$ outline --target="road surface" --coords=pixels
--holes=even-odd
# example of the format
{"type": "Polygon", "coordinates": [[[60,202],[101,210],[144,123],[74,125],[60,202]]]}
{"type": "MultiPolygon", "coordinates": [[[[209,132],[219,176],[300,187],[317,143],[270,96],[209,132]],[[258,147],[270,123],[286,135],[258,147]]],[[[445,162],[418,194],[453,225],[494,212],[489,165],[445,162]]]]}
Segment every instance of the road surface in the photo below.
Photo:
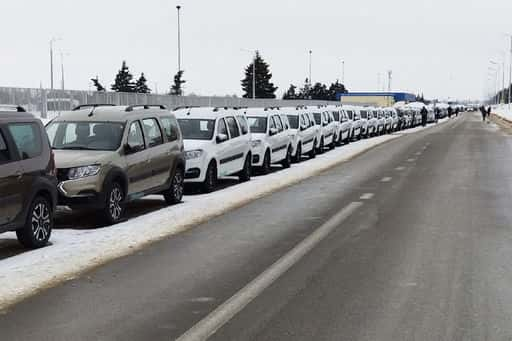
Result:
{"type": "Polygon", "coordinates": [[[512,163],[511,138],[493,125],[483,124],[477,115],[466,114],[442,125],[388,142],[322,174],[258,200],[178,235],[152,245],[135,254],[109,263],[66,283],[44,291],[18,304],[0,316],[1,339],[9,340],[172,340],[186,333],[207,332],[213,340],[510,340],[512,336],[512,163]],[[224,305],[236,293],[248,299],[224,305]],[[228,307],[232,313],[221,315],[228,307]]]}

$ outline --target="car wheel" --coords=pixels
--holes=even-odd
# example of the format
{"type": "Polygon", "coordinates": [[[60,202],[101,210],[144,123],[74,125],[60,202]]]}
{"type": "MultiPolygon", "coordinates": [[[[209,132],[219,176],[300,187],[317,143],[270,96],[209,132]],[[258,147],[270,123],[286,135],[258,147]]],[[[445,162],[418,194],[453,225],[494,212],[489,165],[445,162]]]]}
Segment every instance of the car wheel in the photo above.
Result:
{"type": "Polygon", "coordinates": [[[271,171],[271,161],[270,152],[268,149],[265,153],[263,160],[262,165],[260,169],[260,173],[263,175],[269,174],[271,171]]]}
{"type": "Polygon", "coordinates": [[[239,181],[242,182],[246,182],[250,180],[251,179],[252,169],[252,164],[251,155],[249,154],[248,153],[244,163],[244,168],[240,171],[239,176],[239,181]]]}
{"type": "Polygon", "coordinates": [[[107,187],[106,195],[105,200],[106,198],[105,206],[103,210],[103,215],[106,222],[110,225],[117,223],[122,219],[124,212],[124,192],[121,186],[118,182],[114,182],[107,187]]]}
{"type": "Polygon", "coordinates": [[[314,159],[316,156],[316,147],[315,149],[316,143],[316,139],[313,143],[313,146],[310,152],[309,153],[309,157],[310,159],[314,159]]]}
{"type": "Polygon", "coordinates": [[[320,143],[317,153],[319,154],[323,154],[324,152],[324,139],[322,138],[320,142],[320,143]]]}
{"type": "Polygon", "coordinates": [[[285,168],[290,168],[292,161],[292,149],[290,145],[287,150],[287,152],[285,158],[282,162],[282,166],[285,168]]]}
{"type": "Polygon", "coordinates": [[[212,192],[216,189],[218,176],[217,177],[217,172],[216,165],[214,161],[211,161],[207,168],[206,175],[205,179],[203,183],[203,192],[208,193],[212,192]]]}
{"type": "Polygon", "coordinates": [[[169,189],[164,193],[164,197],[167,204],[176,204],[182,201],[184,190],[184,174],[182,168],[177,168],[175,173],[171,181],[171,185],[169,189]]]}
{"type": "Polygon", "coordinates": [[[25,224],[22,228],[17,230],[16,233],[18,240],[23,246],[30,248],[38,248],[46,246],[50,237],[53,225],[53,215],[52,206],[49,200],[41,196],[37,196],[32,202],[30,206],[25,224]]]}
{"type": "Polygon", "coordinates": [[[297,147],[296,156],[295,154],[294,161],[296,163],[300,163],[301,161],[302,151],[302,147],[300,143],[299,143],[297,147]]]}

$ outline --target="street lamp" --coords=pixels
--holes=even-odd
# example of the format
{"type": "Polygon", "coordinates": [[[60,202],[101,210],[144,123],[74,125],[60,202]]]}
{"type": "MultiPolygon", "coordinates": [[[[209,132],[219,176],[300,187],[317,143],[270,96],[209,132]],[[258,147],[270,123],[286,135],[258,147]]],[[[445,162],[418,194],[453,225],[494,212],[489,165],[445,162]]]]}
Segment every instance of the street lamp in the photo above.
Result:
{"type": "Polygon", "coordinates": [[[60,50],[61,64],[61,89],[64,90],[65,88],[65,81],[64,64],[64,56],[69,56],[69,53],[61,51],[60,50]]]}
{"type": "Polygon", "coordinates": [[[309,50],[309,84],[311,88],[312,82],[312,78],[311,80],[312,74],[312,50],[309,50]]]}
{"type": "Polygon", "coordinates": [[[54,88],[54,76],[53,57],[53,44],[57,41],[62,39],[53,37],[49,42],[50,48],[50,87],[52,91],[54,88]]]}
{"type": "Polygon", "coordinates": [[[345,75],[345,62],[344,60],[340,61],[342,62],[342,84],[345,85],[345,79],[344,81],[345,75]]]}
{"type": "Polygon", "coordinates": [[[493,61],[490,61],[490,63],[496,65],[497,67],[497,69],[490,67],[488,67],[488,71],[490,71],[494,73],[494,84],[495,92],[496,100],[495,98],[496,103],[494,104],[498,104],[499,94],[498,88],[499,86],[499,79],[498,81],[499,75],[499,64],[493,61]]]}
{"type": "Polygon", "coordinates": [[[253,59],[252,74],[252,99],[256,99],[256,65],[255,67],[258,52],[257,50],[251,51],[253,50],[241,49],[243,51],[247,52],[254,53],[253,59]]]}
{"type": "Polygon", "coordinates": [[[177,12],[177,25],[178,31],[177,29],[178,39],[178,72],[181,71],[181,37],[180,18],[180,12],[181,6],[179,5],[176,6],[177,12]]]}

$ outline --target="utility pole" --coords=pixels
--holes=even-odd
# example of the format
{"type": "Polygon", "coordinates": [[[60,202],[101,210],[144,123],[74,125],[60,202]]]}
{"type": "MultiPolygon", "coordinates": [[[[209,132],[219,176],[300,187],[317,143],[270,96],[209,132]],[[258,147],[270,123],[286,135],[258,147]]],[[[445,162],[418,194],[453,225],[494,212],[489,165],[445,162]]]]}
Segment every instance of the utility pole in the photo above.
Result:
{"type": "Polygon", "coordinates": [[[392,70],[388,70],[388,92],[391,92],[391,88],[392,74],[392,70]]]}
{"type": "Polygon", "coordinates": [[[64,90],[65,88],[65,84],[64,67],[64,54],[61,50],[60,54],[61,60],[61,90],[65,91],[64,90]]]}
{"type": "Polygon", "coordinates": [[[180,12],[181,6],[179,5],[176,6],[177,12],[177,24],[178,28],[177,32],[178,36],[178,72],[181,71],[181,37],[180,18],[180,12]]]}
{"type": "Polygon", "coordinates": [[[342,84],[345,85],[345,62],[346,61],[342,60],[342,84]]]}
{"type": "Polygon", "coordinates": [[[311,88],[312,82],[312,78],[311,80],[312,74],[312,50],[309,50],[309,84],[311,88]]]}

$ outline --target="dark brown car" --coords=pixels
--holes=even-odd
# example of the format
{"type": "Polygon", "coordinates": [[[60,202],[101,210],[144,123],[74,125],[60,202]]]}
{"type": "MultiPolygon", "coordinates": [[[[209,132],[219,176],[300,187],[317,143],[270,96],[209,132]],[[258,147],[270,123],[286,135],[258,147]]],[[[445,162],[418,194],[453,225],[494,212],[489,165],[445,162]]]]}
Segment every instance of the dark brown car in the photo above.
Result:
{"type": "Polygon", "coordinates": [[[53,216],[57,199],[55,168],[55,163],[45,130],[40,120],[18,108],[13,111],[0,111],[0,232],[15,231],[20,242],[26,247],[35,248],[45,246],[49,239],[53,225],[53,216]]]}

